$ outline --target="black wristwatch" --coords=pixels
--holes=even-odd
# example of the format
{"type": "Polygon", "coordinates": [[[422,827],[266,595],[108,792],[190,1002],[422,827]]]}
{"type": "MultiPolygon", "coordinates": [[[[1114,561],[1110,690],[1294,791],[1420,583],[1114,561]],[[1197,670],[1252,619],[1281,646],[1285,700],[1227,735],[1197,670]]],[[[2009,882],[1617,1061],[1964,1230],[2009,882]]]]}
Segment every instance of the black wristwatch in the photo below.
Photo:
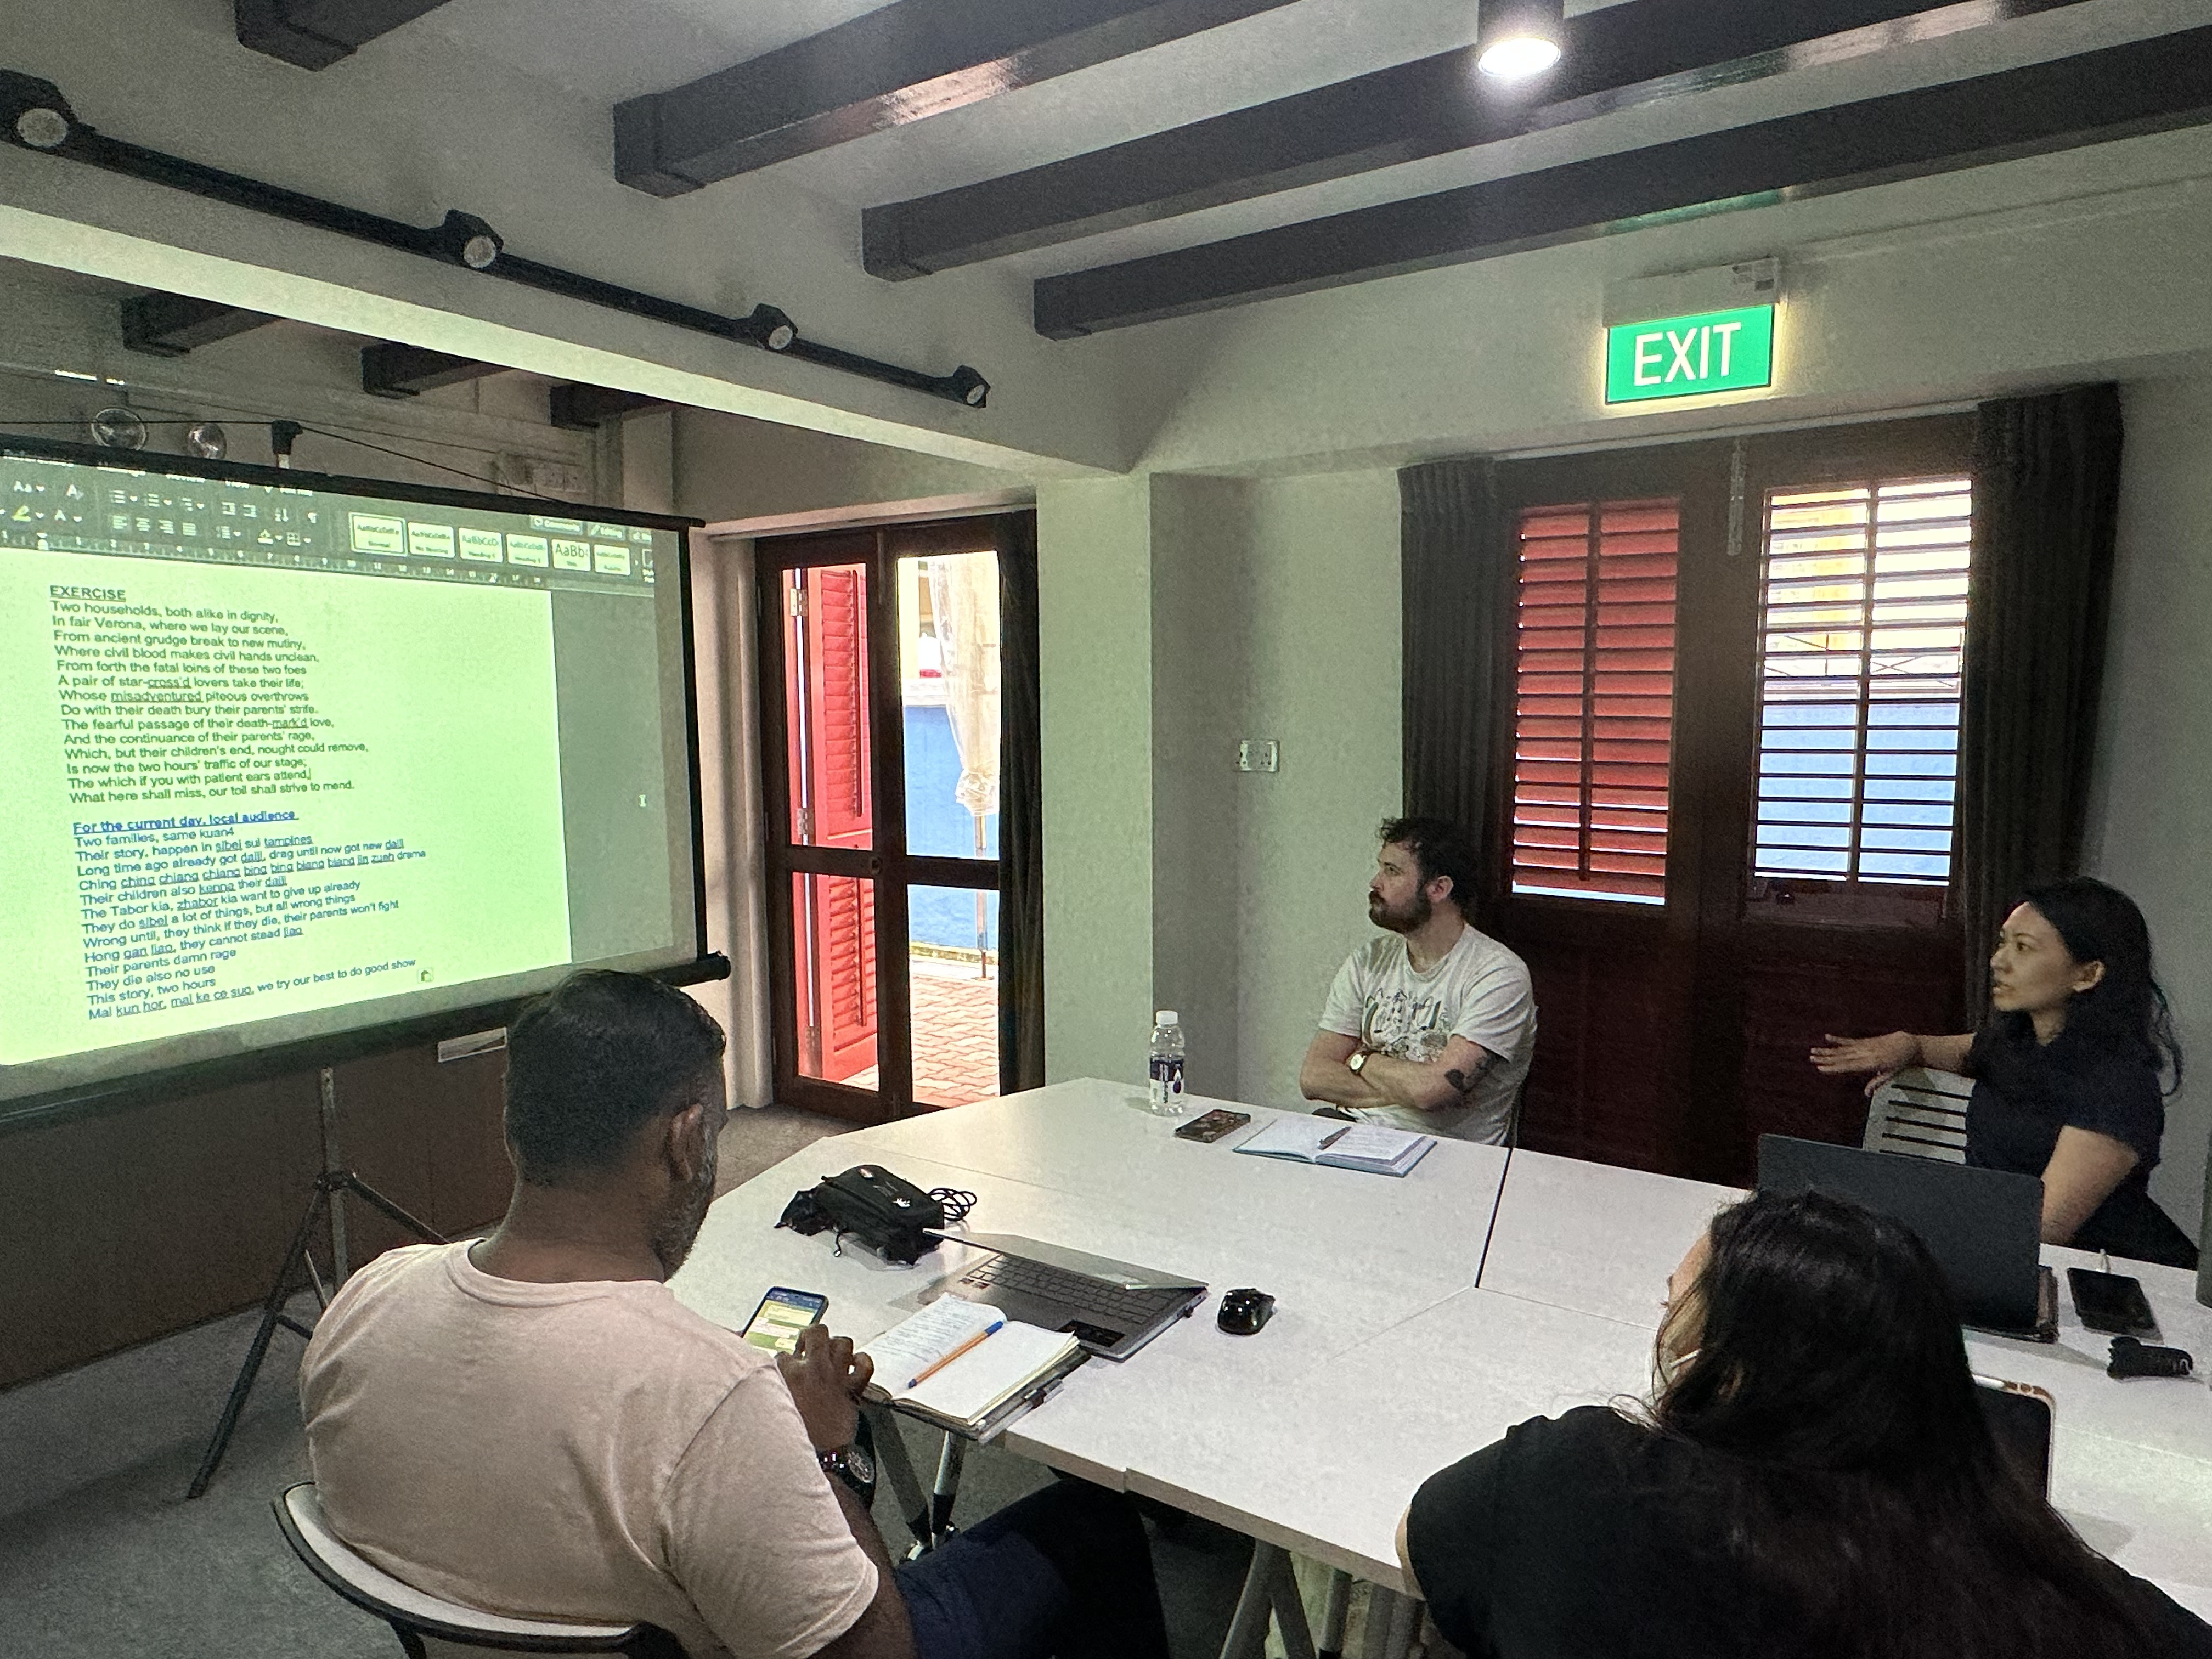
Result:
{"type": "Polygon", "coordinates": [[[844,1483],[848,1488],[865,1499],[871,1498],[877,1478],[876,1463],[868,1449],[856,1441],[843,1448],[817,1452],[817,1461],[825,1473],[844,1483]]]}

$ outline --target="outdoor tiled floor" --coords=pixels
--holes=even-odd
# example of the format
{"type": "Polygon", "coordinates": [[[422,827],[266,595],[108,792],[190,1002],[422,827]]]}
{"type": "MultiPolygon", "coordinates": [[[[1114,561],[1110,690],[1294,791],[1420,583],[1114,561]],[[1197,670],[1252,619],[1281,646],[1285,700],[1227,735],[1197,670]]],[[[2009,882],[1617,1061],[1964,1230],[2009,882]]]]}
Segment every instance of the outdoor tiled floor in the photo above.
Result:
{"type": "Polygon", "coordinates": [[[978,979],[972,966],[917,957],[912,959],[912,1022],[914,1036],[915,1098],[920,1103],[938,1105],[963,1105],[998,1094],[998,978],[978,979]]]}

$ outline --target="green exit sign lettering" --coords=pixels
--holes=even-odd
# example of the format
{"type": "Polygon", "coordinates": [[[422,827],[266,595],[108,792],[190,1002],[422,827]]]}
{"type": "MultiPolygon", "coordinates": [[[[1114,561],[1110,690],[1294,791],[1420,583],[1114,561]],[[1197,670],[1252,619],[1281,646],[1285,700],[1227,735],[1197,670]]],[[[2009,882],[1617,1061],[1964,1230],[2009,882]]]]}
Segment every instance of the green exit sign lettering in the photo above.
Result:
{"type": "Polygon", "coordinates": [[[1608,329],[1605,401],[1609,404],[1679,398],[1723,391],[1769,386],[1772,383],[1773,306],[1759,306],[1613,326],[1608,329]]]}

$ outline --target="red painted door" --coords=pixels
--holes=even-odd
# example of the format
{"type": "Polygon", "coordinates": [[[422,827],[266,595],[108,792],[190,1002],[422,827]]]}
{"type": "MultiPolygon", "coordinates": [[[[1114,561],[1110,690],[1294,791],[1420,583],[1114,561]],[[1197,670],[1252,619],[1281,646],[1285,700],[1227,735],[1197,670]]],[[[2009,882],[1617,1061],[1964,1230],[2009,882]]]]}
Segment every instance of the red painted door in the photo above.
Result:
{"type": "MultiPolygon", "coordinates": [[[[787,659],[789,706],[801,716],[790,722],[794,842],[806,845],[866,850],[872,843],[866,572],[859,565],[794,570],[787,659]]],[[[803,1034],[811,1074],[831,1082],[848,1081],[878,1062],[874,882],[862,878],[819,875],[796,878],[794,921],[802,935],[799,959],[808,966],[811,1029],[803,1034]]]]}

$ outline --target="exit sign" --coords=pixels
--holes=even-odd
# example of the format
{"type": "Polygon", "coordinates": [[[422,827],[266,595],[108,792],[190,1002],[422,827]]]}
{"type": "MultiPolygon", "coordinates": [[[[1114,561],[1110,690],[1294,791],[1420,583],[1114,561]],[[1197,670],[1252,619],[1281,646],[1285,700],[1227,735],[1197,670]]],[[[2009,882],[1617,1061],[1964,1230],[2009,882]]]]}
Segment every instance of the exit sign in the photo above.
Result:
{"type": "Polygon", "coordinates": [[[1608,328],[1605,400],[1608,404],[1671,398],[1729,390],[1763,387],[1771,385],[1774,307],[1766,305],[1617,325],[1608,328]]]}

